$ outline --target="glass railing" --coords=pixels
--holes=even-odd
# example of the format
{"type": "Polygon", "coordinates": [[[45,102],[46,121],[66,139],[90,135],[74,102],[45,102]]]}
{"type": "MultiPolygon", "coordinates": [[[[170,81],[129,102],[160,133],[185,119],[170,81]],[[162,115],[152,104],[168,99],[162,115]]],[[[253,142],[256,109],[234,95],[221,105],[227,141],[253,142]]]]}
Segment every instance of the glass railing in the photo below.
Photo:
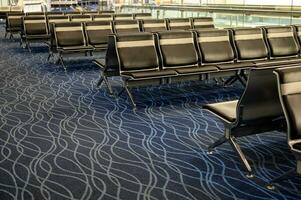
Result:
{"type": "Polygon", "coordinates": [[[216,27],[220,28],[235,27],[249,27],[271,25],[280,25],[301,24],[301,11],[297,11],[291,12],[288,7],[283,6],[280,12],[278,7],[273,9],[269,8],[268,12],[265,12],[267,8],[256,9],[253,5],[251,10],[255,10],[250,12],[250,9],[246,12],[242,9],[234,13],[232,8],[221,8],[217,11],[211,10],[207,11],[200,7],[200,11],[195,5],[192,10],[190,7],[160,6],[161,7],[151,6],[140,6],[124,5],[120,8],[118,8],[115,10],[124,13],[147,12],[151,12],[153,17],[158,19],[167,18],[192,17],[199,17],[208,16],[213,17],[216,27]]]}

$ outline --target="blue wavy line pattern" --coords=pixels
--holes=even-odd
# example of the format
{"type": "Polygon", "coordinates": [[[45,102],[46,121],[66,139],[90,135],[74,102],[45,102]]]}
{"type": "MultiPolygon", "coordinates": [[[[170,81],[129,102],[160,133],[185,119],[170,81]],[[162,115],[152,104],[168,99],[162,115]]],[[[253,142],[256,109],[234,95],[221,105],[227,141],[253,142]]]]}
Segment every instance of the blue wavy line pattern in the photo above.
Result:
{"type": "MultiPolygon", "coordinates": [[[[67,59],[68,69],[65,73],[62,67],[47,62],[47,47],[34,43],[31,54],[18,46],[18,41],[4,40],[4,29],[1,25],[0,36],[1,40],[0,64],[0,199],[39,199],[119,199],[132,200],[137,199],[154,200],[169,199],[173,200],[276,199],[300,199],[301,178],[297,178],[282,182],[275,191],[266,190],[265,184],[271,179],[295,167],[295,161],[287,146],[285,133],[272,132],[238,139],[242,149],[250,159],[256,176],[251,179],[246,178],[240,162],[228,143],[217,148],[211,156],[206,153],[207,146],[223,135],[223,125],[217,118],[202,109],[202,104],[238,98],[243,89],[238,85],[231,87],[222,87],[213,83],[190,82],[161,86],[134,89],[133,94],[138,106],[137,111],[132,111],[128,97],[124,95],[116,99],[109,96],[105,89],[96,89],[99,70],[90,60],[74,59],[67,59]]],[[[121,89],[121,80],[114,77],[111,82],[115,89],[121,89]]]]}

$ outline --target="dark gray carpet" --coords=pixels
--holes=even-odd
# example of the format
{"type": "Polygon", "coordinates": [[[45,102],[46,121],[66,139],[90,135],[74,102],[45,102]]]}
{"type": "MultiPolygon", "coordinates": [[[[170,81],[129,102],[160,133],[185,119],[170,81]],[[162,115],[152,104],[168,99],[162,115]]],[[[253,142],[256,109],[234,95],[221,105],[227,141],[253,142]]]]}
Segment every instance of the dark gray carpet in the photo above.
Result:
{"type": "MultiPolygon", "coordinates": [[[[92,63],[90,59],[71,60],[67,61],[68,68],[67,73],[59,66],[46,62],[47,48],[42,45],[34,45],[31,54],[18,46],[18,41],[5,40],[3,26],[0,31],[0,117],[0,200],[19,199],[122,199],[128,200],[139,199],[169,199],[173,200],[194,199],[206,200],[231,199],[300,199],[301,178],[297,178],[282,182],[276,191],[265,190],[265,184],[271,179],[295,167],[295,161],[287,146],[285,134],[274,132],[239,139],[239,143],[251,162],[255,172],[255,177],[251,179],[246,178],[236,155],[229,144],[224,144],[211,155],[206,155],[206,147],[223,135],[223,126],[221,122],[200,107],[205,103],[236,99],[243,90],[238,84],[234,87],[223,88],[214,84],[202,84],[194,82],[160,87],[141,88],[133,91],[138,107],[137,112],[132,111],[126,94],[115,100],[105,92],[105,87],[99,90],[95,86],[99,71],[92,63]]],[[[112,82],[114,89],[120,89],[120,80],[116,77],[112,82]]]]}

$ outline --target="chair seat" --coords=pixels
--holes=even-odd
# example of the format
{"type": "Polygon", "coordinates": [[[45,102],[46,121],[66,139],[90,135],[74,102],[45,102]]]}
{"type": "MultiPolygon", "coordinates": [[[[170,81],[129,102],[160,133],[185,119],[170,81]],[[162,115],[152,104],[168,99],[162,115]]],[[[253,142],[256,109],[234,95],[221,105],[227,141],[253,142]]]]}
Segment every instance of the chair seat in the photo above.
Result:
{"type": "Polygon", "coordinates": [[[150,71],[133,72],[123,72],[122,75],[124,75],[132,77],[134,79],[144,79],[157,78],[169,76],[176,76],[177,74],[177,72],[173,70],[148,70],[150,71]]]}
{"type": "Polygon", "coordinates": [[[212,112],[219,117],[226,120],[226,121],[233,122],[235,121],[237,117],[236,114],[236,109],[238,102],[238,100],[234,100],[234,101],[221,102],[217,103],[207,104],[202,107],[205,109],[207,109],[212,112]]]}
{"type": "Polygon", "coordinates": [[[290,65],[297,64],[301,63],[301,57],[295,57],[293,58],[279,58],[270,60],[266,60],[260,61],[255,62],[255,64],[257,67],[264,68],[274,67],[282,65],[290,65]]]}
{"type": "Polygon", "coordinates": [[[59,47],[58,49],[59,51],[72,52],[77,52],[88,51],[93,50],[93,47],[91,46],[71,46],[67,47],[59,47]]]}
{"type": "Polygon", "coordinates": [[[241,62],[237,63],[233,63],[219,64],[216,65],[220,70],[225,71],[237,70],[242,69],[247,69],[255,66],[256,65],[252,62],[241,62]]]}
{"type": "Polygon", "coordinates": [[[218,70],[218,68],[214,66],[197,66],[195,67],[189,67],[179,68],[175,69],[178,73],[183,75],[184,74],[195,74],[209,72],[217,72],[218,70]]]}

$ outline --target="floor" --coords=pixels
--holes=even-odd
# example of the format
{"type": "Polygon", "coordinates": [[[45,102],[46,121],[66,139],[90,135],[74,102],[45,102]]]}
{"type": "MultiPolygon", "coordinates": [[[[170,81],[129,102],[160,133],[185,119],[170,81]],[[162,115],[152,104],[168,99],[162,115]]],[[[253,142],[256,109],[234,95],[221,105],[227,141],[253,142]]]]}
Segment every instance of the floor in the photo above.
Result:
{"type": "MultiPolygon", "coordinates": [[[[123,199],[127,200],[140,199],[159,200],[163,199],[180,200],[257,199],[301,199],[301,177],[280,183],[274,192],[264,188],[269,180],[295,167],[295,161],[287,146],[285,133],[272,132],[239,139],[239,143],[252,164],[255,174],[255,178],[247,178],[237,157],[229,144],[225,144],[216,149],[211,156],[206,153],[207,146],[223,135],[223,124],[214,116],[201,108],[206,103],[237,99],[244,89],[238,84],[232,87],[222,87],[213,83],[188,82],[163,86],[134,89],[133,92],[138,108],[133,112],[128,98],[125,94],[118,98],[109,97],[105,87],[95,88],[100,70],[92,63],[90,58],[67,59],[68,70],[65,72],[62,67],[46,61],[48,48],[39,44],[32,45],[32,53],[19,47],[18,40],[4,39],[4,29],[1,24],[0,33],[0,152],[0,200],[15,199],[123,199]]],[[[121,80],[114,77],[111,81],[114,89],[118,91],[121,87],[121,80]]]]}

